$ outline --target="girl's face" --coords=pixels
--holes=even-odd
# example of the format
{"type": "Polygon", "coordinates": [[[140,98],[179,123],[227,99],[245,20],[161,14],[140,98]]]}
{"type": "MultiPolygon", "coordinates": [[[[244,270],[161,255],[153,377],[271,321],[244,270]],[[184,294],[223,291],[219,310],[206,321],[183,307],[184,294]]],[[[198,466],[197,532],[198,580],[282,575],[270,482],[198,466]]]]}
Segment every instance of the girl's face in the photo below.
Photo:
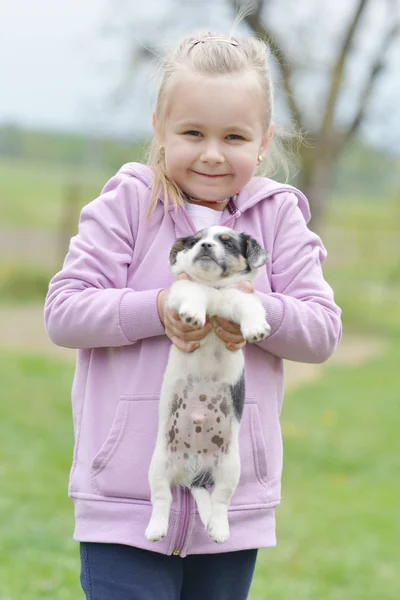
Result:
{"type": "Polygon", "coordinates": [[[238,76],[222,76],[208,77],[195,74],[188,74],[179,78],[169,95],[169,109],[165,116],[165,123],[160,132],[157,128],[157,122],[153,121],[161,144],[164,146],[166,168],[169,175],[184,192],[199,204],[222,210],[226,205],[229,197],[240,191],[250,180],[253,176],[258,156],[266,151],[270,136],[263,127],[262,118],[261,96],[257,89],[255,80],[238,76]]]}

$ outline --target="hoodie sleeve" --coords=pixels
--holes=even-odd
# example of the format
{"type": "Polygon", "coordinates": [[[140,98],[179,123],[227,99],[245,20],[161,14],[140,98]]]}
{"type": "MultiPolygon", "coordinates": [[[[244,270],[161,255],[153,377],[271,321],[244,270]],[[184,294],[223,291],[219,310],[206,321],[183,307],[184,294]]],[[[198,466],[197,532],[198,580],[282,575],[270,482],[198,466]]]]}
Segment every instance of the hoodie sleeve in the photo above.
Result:
{"type": "Polygon", "coordinates": [[[333,353],[341,337],[341,311],[334,301],[333,291],[324,278],[321,265],[327,254],[319,237],[308,229],[303,215],[298,205],[297,197],[290,192],[282,205],[278,215],[272,257],[272,274],[271,283],[272,293],[257,292],[266,310],[268,320],[271,326],[271,335],[257,345],[280,358],[307,363],[320,363],[326,361],[333,353]]]}
{"type": "Polygon", "coordinates": [[[138,206],[136,185],[116,178],[105,187],[101,196],[82,209],[78,234],[72,238],[62,270],[54,276],[50,283],[45,305],[45,323],[48,335],[55,344],[75,349],[129,345],[143,338],[165,334],[157,313],[157,297],[160,290],[135,291],[127,287],[127,271],[131,261],[134,239],[130,218],[138,206]]]}

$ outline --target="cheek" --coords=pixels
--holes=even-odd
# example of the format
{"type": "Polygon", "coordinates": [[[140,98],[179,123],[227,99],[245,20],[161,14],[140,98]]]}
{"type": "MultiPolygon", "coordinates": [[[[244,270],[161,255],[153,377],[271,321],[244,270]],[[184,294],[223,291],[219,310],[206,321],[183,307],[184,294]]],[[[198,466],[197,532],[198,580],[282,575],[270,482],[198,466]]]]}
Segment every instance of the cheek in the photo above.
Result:
{"type": "Polygon", "coordinates": [[[175,170],[180,170],[186,165],[190,162],[194,154],[194,149],[192,144],[189,144],[183,140],[177,139],[165,146],[165,152],[167,168],[172,168],[175,170]]]}
{"type": "Polygon", "coordinates": [[[231,160],[231,163],[235,166],[235,170],[239,176],[240,173],[244,175],[250,172],[252,174],[256,165],[257,157],[256,149],[252,147],[251,148],[238,148],[237,152],[233,153],[231,160]]]}

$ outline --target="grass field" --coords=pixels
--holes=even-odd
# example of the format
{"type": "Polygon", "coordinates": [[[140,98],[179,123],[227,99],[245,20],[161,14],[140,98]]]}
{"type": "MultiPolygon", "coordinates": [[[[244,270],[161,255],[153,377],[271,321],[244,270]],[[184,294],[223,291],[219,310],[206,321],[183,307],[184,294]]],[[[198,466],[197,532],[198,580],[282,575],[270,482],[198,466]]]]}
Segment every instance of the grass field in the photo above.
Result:
{"type": "MultiPolygon", "coordinates": [[[[400,344],[400,276],[399,203],[390,198],[374,202],[354,197],[336,200],[329,205],[323,238],[329,252],[325,273],[344,312],[345,330],[384,335],[390,342],[386,354],[360,367],[328,365],[323,380],[286,395],[282,419],[285,451],[282,504],[278,511],[278,547],[260,552],[250,600],[393,600],[399,597],[400,534],[398,425],[400,344]]],[[[60,362],[2,351],[0,363],[0,463],[2,492],[0,496],[0,600],[76,600],[83,596],[80,590],[78,548],[71,538],[73,529],[73,508],[66,491],[73,447],[70,396],[73,367],[60,362]]],[[[0,163],[0,226],[52,230],[59,224],[64,183],[78,180],[78,171],[53,171],[51,176],[36,167],[0,163]]],[[[46,286],[46,273],[22,265],[2,264],[0,256],[0,302],[42,297],[46,286]],[[21,282],[15,289],[9,282],[21,282]]],[[[94,173],[82,177],[82,203],[95,197],[110,174],[94,173]]]]}
{"type": "MultiPolygon", "coordinates": [[[[395,340],[387,354],[374,362],[356,369],[329,367],[323,382],[287,395],[282,420],[285,450],[282,504],[278,511],[278,548],[260,551],[251,600],[378,600],[394,600],[398,598],[400,549],[398,544],[400,533],[398,502],[400,491],[398,441],[398,418],[400,342],[395,340]]],[[[80,598],[78,548],[71,538],[73,528],[72,505],[66,495],[72,448],[72,431],[69,400],[72,368],[56,362],[2,353],[0,364],[0,440],[2,493],[0,507],[2,529],[0,549],[0,600],[74,600],[80,598]]]]}

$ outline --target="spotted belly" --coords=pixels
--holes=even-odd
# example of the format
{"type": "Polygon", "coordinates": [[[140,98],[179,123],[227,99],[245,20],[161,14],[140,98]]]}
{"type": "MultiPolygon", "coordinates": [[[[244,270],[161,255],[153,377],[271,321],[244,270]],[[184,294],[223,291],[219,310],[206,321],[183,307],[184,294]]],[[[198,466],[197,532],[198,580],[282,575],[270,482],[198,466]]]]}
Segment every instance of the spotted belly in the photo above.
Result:
{"type": "Polygon", "coordinates": [[[170,405],[170,413],[166,426],[166,436],[168,452],[177,460],[186,460],[194,455],[208,457],[207,464],[213,456],[217,465],[219,455],[226,453],[232,436],[232,424],[233,414],[231,394],[229,386],[221,383],[209,385],[200,382],[184,386],[175,393],[170,405]]]}

